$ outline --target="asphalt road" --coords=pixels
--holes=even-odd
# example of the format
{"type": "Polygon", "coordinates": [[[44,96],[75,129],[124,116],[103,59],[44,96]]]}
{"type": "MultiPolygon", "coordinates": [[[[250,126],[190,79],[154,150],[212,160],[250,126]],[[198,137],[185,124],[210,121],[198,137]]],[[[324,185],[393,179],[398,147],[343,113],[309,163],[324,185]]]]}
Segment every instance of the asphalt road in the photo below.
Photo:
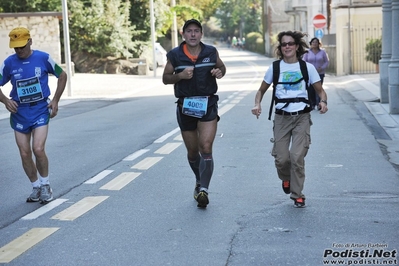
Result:
{"type": "Polygon", "coordinates": [[[124,97],[79,99],[62,106],[58,116],[51,122],[47,148],[51,163],[50,176],[56,200],[46,206],[24,202],[30,191],[30,185],[22,170],[18,153],[7,119],[0,120],[1,153],[0,262],[9,265],[209,265],[220,266],[265,265],[328,265],[341,259],[342,265],[357,264],[377,265],[383,261],[397,263],[396,251],[399,245],[398,174],[381,149],[375,134],[381,129],[369,126],[374,120],[363,103],[354,98],[335,77],[326,77],[325,88],[328,94],[329,112],[324,115],[312,111],[311,146],[306,161],[307,178],[304,192],[307,197],[307,208],[297,210],[287,195],[283,193],[270,152],[273,123],[267,120],[271,92],[266,93],[263,103],[264,112],[258,121],[251,113],[256,91],[268,66],[273,59],[235,51],[222,51],[221,56],[227,66],[227,75],[219,81],[220,111],[221,118],[214,146],[215,169],[210,188],[210,204],[206,210],[198,209],[192,197],[194,178],[186,160],[186,153],[176,124],[172,86],[142,83],[140,91],[123,92],[124,97]]]}

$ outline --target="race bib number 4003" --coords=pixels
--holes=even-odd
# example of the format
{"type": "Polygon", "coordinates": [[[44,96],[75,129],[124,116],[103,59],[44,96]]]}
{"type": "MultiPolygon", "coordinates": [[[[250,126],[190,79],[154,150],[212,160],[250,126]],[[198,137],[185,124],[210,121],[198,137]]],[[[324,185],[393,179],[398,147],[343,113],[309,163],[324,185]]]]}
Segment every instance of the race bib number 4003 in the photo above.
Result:
{"type": "Polygon", "coordinates": [[[195,97],[188,97],[184,98],[182,112],[183,114],[194,117],[201,118],[206,114],[208,105],[208,97],[206,96],[197,96],[195,97]]]}

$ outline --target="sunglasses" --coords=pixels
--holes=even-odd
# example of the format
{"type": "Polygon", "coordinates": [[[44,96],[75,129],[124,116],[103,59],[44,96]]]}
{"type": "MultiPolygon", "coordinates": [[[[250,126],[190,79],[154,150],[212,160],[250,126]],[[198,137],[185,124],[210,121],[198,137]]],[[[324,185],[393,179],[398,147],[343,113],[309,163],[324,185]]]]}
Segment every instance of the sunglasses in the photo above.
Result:
{"type": "Polygon", "coordinates": [[[293,46],[297,44],[294,42],[283,42],[282,44],[281,42],[281,47],[286,47],[288,45],[289,46],[293,46]]]}

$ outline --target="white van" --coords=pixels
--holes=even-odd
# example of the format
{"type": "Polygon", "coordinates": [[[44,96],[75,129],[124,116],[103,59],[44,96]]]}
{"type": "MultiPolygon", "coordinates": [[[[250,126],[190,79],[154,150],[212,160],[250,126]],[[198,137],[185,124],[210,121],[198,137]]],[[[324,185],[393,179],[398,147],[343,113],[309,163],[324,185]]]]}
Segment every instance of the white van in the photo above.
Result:
{"type": "MultiPolygon", "coordinates": [[[[155,52],[157,68],[159,67],[163,67],[165,66],[167,61],[167,56],[166,58],[167,51],[162,47],[160,43],[155,43],[155,52]]],[[[150,70],[153,70],[153,51],[150,46],[149,46],[145,48],[140,58],[146,58],[147,63],[150,70]]]]}
{"type": "Polygon", "coordinates": [[[162,47],[160,43],[155,43],[155,51],[156,57],[157,67],[161,66],[165,66],[167,62],[167,56],[166,58],[167,51],[162,47]]]}

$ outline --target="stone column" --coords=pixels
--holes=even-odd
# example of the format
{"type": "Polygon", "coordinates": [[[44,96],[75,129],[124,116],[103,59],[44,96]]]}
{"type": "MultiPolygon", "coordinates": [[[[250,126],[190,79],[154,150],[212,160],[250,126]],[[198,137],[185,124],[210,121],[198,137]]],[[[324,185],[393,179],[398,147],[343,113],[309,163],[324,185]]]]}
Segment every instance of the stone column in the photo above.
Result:
{"type": "MultiPolygon", "coordinates": [[[[392,53],[391,62],[389,65],[389,112],[392,114],[399,114],[399,49],[392,49],[392,53]]],[[[399,0],[392,0],[392,29],[399,29],[399,0]]],[[[399,40],[399,35],[395,30],[396,34],[392,34],[392,47],[397,47],[399,40]]]]}
{"type": "Polygon", "coordinates": [[[382,29],[382,49],[381,60],[379,61],[380,79],[380,103],[389,103],[389,97],[388,88],[389,84],[388,69],[391,58],[392,46],[392,35],[393,29],[391,4],[392,0],[383,0],[382,3],[383,22],[382,29]]]}

